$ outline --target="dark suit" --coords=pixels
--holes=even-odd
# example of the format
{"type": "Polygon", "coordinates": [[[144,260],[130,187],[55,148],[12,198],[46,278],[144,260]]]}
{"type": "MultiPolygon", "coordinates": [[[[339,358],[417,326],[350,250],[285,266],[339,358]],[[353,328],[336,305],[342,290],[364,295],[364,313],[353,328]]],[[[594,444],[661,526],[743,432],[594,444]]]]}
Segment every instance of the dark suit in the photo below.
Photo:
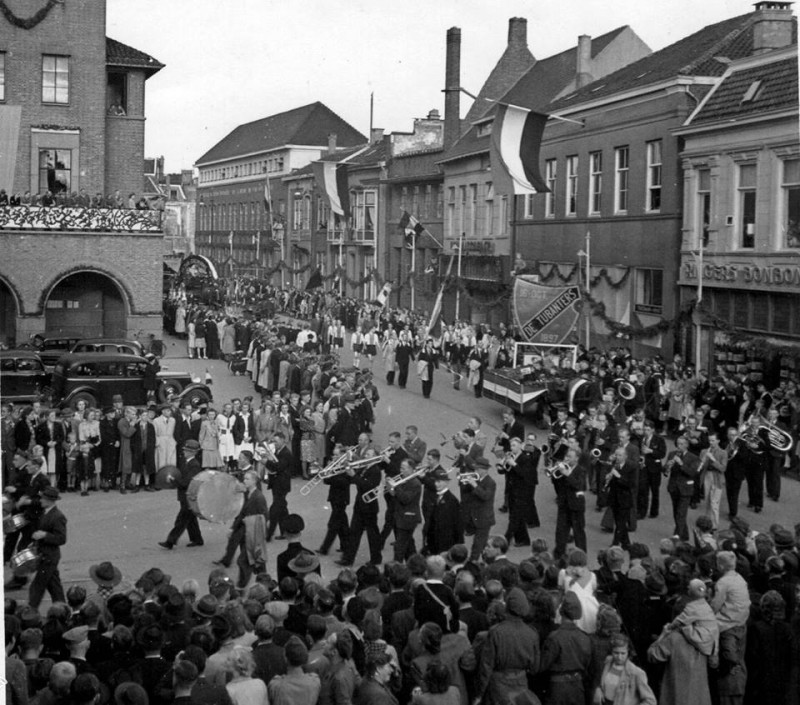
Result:
{"type": "MultiPolygon", "coordinates": [[[[403,460],[408,459],[408,454],[402,446],[400,446],[389,453],[389,461],[378,466],[383,470],[387,479],[392,478],[397,478],[400,474],[400,466],[403,460]]],[[[386,502],[385,521],[380,535],[382,543],[385,543],[387,539],[395,528],[395,496],[389,493],[385,493],[384,498],[386,502]]]]}
{"type": "Polygon", "coordinates": [[[175,426],[173,436],[176,442],[177,465],[182,471],[186,462],[183,452],[183,445],[189,440],[199,440],[199,434],[202,423],[200,419],[194,419],[187,422],[181,413],[175,416],[175,426]]]}
{"type": "Polygon", "coordinates": [[[189,539],[191,543],[204,544],[197,517],[190,507],[187,498],[187,490],[193,478],[203,470],[196,456],[187,460],[176,482],[177,496],[180,508],[173,527],[168,536],[165,543],[174,546],[184,531],[188,531],[189,539]]]}
{"type": "Polygon", "coordinates": [[[394,516],[395,542],[394,558],[395,562],[403,562],[416,552],[416,548],[413,536],[416,527],[421,521],[421,505],[422,485],[419,479],[415,478],[405,482],[394,490],[394,516]]]}
{"type": "Polygon", "coordinates": [[[245,517],[263,515],[266,521],[268,508],[266,499],[259,488],[255,487],[246,494],[243,506],[232,525],[232,532],[239,536],[239,556],[237,562],[239,569],[238,587],[244,588],[250,580],[253,570],[257,573],[265,571],[266,566],[262,564],[250,565],[247,555],[245,517]]]}
{"type": "Polygon", "coordinates": [[[614,516],[615,530],[613,544],[621,546],[624,550],[628,550],[630,543],[628,532],[631,513],[631,509],[635,507],[636,485],[638,470],[638,462],[634,463],[629,457],[622,466],[615,463],[611,471],[618,473],[619,477],[612,474],[609,486],[609,504],[614,516]]]}
{"type": "Polygon", "coordinates": [[[269,512],[269,524],[267,540],[271,540],[278,526],[282,535],[284,531],[283,524],[288,514],[287,496],[291,489],[291,481],[294,464],[294,459],[288,447],[284,445],[276,454],[277,462],[268,460],[266,464],[268,471],[268,487],[272,492],[273,499],[269,512]]]}
{"type": "Polygon", "coordinates": [[[674,532],[681,540],[689,541],[689,534],[687,520],[688,508],[694,492],[694,487],[698,477],[700,461],[698,457],[687,451],[683,453],[677,450],[670,453],[666,465],[671,465],[667,488],[673,503],[674,532]],[[677,457],[681,457],[681,462],[673,461],[677,457]]]}
{"type": "Polygon", "coordinates": [[[37,570],[30,587],[29,600],[30,606],[38,609],[45,591],[49,592],[53,602],[65,602],[65,594],[61,583],[58,566],[61,556],[60,547],[66,543],[67,537],[67,519],[59,509],[54,506],[41,515],[38,524],[37,530],[46,532],[46,537],[36,540],[39,562],[37,570]]]}
{"type": "Polygon", "coordinates": [[[117,471],[119,466],[120,434],[118,426],[118,420],[115,418],[109,419],[105,416],[99,421],[100,437],[101,479],[107,485],[112,486],[116,484],[117,471]]]}
{"type": "MultiPolygon", "coordinates": [[[[251,411],[247,417],[240,414],[236,414],[232,430],[232,435],[235,445],[240,445],[244,442],[252,442],[254,437],[255,429],[255,419],[251,411]]],[[[199,436],[199,426],[198,428],[198,438],[199,436]]],[[[177,425],[176,427],[176,435],[177,433],[177,425]]]]}
{"type": "Polygon", "coordinates": [[[471,560],[475,561],[479,559],[486,544],[491,527],[495,524],[494,505],[496,490],[496,481],[487,474],[481,478],[475,487],[465,484],[461,488],[461,506],[462,518],[466,535],[474,535],[471,551],[471,560]]]}
{"type": "Polygon", "coordinates": [[[329,485],[328,502],[331,507],[331,515],[328,521],[326,535],[321,545],[320,552],[326,554],[336,537],[339,537],[340,546],[344,548],[348,542],[349,524],[346,509],[350,502],[350,490],[351,478],[344,473],[324,480],[325,484],[329,485]]]}
{"type": "Polygon", "coordinates": [[[585,551],[587,550],[585,528],[585,511],[586,505],[585,498],[588,458],[583,453],[579,459],[578,463],[569,475],[554,479],[553,483],[556,494],[557,516],[554,557],[558,559],[565,555],[567,540],[570,530],[572,530],[575,546],[585,551]]]}
{"type": "Polygon", "coordinates": [[[337,442],[346,447],[356,445],[358,441],[359,430],[354,414],[343,405],[338,411],[337,417],[335,422],[328,434],[329,441],[332,448],[337,442]]]}
{"type": "Polygon", "coordinates": [[[660,505],[660,490],[662,474],[667,450],[665,440],[655,432],[649,441],[645,438],[642,439],[642,448],[649,447],[652,452],[648,454],[642,453],[641,456],[644,461],[639,471],[639,481],[637,495],[637,511],[639,519],[644,519],[648,514],[648,504],[649,506],[649,517],[654,518],[658,517],[660,505]]]}
{"type": "Polygon", "coordinates": [[[726,450],[728,457],[725,473],[726,493],[730,516],[734,517],[738,515],[738,500],[741,487],[747,473],[747,469],[744,456],[737,450],[744,442],[739,441],[732,447],[728,446],[726,450]]]}
{"type": "Polygon", "coordinates": [[[509,521],[505,536],[510,543],[513,539],[518,545],[530,545],[530,539],[527,527],[529,523],[539,526],[539,519],[534,498],[537,481],[537,468],[541,452],[537,449],[532,453],[520,452],[516,459],[509,457],[502,465],[498,466],[498,473],[506,475],[506,486],[508,493],[509,521]]]}
{"type": "Polygon", "coordinates": [[[430,554],[437,554],[445,552],[454,545],[463,543],[464,539],[463,526],[459,501],[448,489],[440,496],[434,498],[434,504],[431,511],[430,519],[426,528],[424,542],[430,554]]]}
{"type": "Polygon", "coordinates": [[[148,422],[143,426],[141,420],[136,422],[134,434],[131,440],[132,464],[132,472],[147,475],[154,475],[156,471],[155,451],[156,439],[155,428],[152,423],[148,422]]]}
{"type": "Polygon", "coordinates": [[[358,552],[363,532],[367,532],[370,554],[370,562],[376,565],[380,565],[382,561],[381,549],[382,543],[378,523],[379,503],[376,501],[369,503],[364,502],[362,498],[365,493],[381,485],[381,469],[377,466],[372,466],[354,475],[352,482],[356,488],[356,494],[353,513],[348,542],[343,546],[344,552],[342,562],[352,564],[358,552]]]}

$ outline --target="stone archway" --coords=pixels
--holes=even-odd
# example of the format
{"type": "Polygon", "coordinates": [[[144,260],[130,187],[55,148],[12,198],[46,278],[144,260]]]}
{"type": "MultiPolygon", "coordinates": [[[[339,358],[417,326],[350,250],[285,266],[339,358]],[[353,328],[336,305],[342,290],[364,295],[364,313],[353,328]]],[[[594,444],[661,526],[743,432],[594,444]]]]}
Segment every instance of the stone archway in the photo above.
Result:
{"type": "Polygon", "coordinates": [[[23,341],[16,341],[17,328],[16,321],[19,314],[19,302],[16,294],[6,282],[0,279],[0,342],[11,346],[23,341]]]}
{"type": "Polygon", "coordinates": [[[73,272],[58,281],[52,288],[45,301],[45,336],[78,337],[126,337],[128,304],[124,291],[115,280],[105,274],[94,271],[73,272]]]}

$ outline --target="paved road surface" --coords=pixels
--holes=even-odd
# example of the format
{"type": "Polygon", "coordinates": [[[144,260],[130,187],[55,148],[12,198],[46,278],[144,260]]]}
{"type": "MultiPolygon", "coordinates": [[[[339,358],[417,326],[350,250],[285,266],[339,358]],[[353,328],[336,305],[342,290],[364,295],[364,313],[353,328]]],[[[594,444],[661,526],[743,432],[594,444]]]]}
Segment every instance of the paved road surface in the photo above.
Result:
{"type": "MultiPolygon", "coordinates": [[[[69,541],[62,551],[61,574],[65,585],[77,583],[89,585],[89,566],[109,559],[122,569],[125,584],[132,584],[146,569],[156,566],[171,574],[175,583],[194,577],[204,586],[213,561],[222,555],[228,531],[226,526],[200,521],[206,546],[188,549],[186,534],[174,550],[166,551],[158,546],[171,527],[178,509],[175,492],[166,490],[157,493],[119,494],[92,493],[87,499],[67,493],[59,504],[68,518],[69,541]]],[[[422,398],[420,383],[412,369],[407,390],[386,386],[380,365],[377,360],[374,367],[381,398],[376,409],[375,440],[378,447],[385,447],[389,431],[402,431],[407,424],[416,424],[429,447],[439,447],[442,433],[448,438],[465,426],[470,415],[480,415],[490,444],[501,426],[501,407],[493,401],[475,398],[463,383],[460,391],[453,390],[450,375],[442,371],[436,372],[432,400],[422,398]]],[[[174,370],[187,370],[202,377],[207,367],[213,376],[212,387],[217,407],[232,397],[252,394],[252,385],[246,377],[231,375],[223,361],[187,360],[183,342],[170,339],[167,358],[162,363],[174,370]]],[[[307,523],[303,544],[314,550],[321,544],[330,509],[325,502],[327,487],[319,486],[309,497],[301,498],[297,490],[303,481],[295,479],[289,499],[289,511],[301,513],[307,523]]],[[[785,479],[782,497],[778,504],[767,499],[764,513],[757,515],[746,509],[740,513],[756,528],[765,529],[774,521],[790,527],[797,521],[797,509],[800,505],[800,483],[785,479]]],[[[662,484],[662,517],[641,522],[633,540],[646,542],[655,552],[659,538],[672,533],[669,498],[662,484]]],[[[556,513],[552,486],[546,478],[540,477],[537,504],[543,528],[531,533],[546,538],[552,548],[556,513]]],[[[609,546],[610,536],[599,531],[600,515],[593,510],[594,498],[589,496],[587,515],[587,533],[591,562],[599,549],[609,546]]],[[[339,555],[332,551],[322,562],[323,577],[334,578],[339,569],[333,562],[339,555]]],[[[285,542],[273,541],[270,545],[268,569],[274,572],[276,554],[285,549],[285,542]]],[[[508,515],[497,513],[496,533],[505,533],[508,515]]],[[[529,548],[512,548],[510,558],[516,562],[528,555],[529,548]]],[[[356,562],[368,559],[365,537],[356,562]]],[[[452,443],[441,448],[443,454],[453,454],[452,443]]],[[[27,597],[26,590],[10,593],[18,599],[27,597]]],[[[383,559],[392,560],[391,547],[387,545],[383,559]]],[[[693,522],[697,512],[690,511],[689,521],[693,522]]],[[[728,507],[723,499],[723,516],[728,507]]],[[[545,433],[537,431],[543,443],[545,433]]],[[[235,564],[230,573],[235,578],[235,564]]]]}

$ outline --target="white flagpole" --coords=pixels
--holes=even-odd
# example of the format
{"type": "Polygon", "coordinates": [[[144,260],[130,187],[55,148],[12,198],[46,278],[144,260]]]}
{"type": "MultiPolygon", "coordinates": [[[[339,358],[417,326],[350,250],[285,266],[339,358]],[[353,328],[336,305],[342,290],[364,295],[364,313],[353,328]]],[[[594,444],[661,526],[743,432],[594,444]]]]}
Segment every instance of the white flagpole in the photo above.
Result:
{"type": "Polygon", "coordinates": [[[411,263],[411,310],[415,312],[415,288],[416,266],[416,233],[414,230],[411,240],[412,244],[411,263]]]}
{"type": "MultiPolygon", "coordinates": [[[[590,239],[590,231],[587,230],[586,237],[586,288],[587,294],[590,294],[591,280],[591,262],[590,239]]],[[[588,352],[590,346],[591,324],[591,314],[588,300],[587,299],[586,306],[585,334],[586,338],[585,346],[588,352]]]]}
{"type": "MultiPolygon", "coordinates": [[[[697,267],[697,307],[701,304],[703,296],[703,261],[704,251],[703,234],[701,231],[699,239],[699,252],[696,263],[697,267]]],[[[702,328],[700,320],[700,313],[696,308],[694,313],[695,329],[695,369],[698,373],[703,367],[701,364],[701,336],[702,328]]]]}
{"type": "Polygon", "coordinates": [[[459,239],[457,271],[458,278],[456,294],[455,319],[457,321],[459,320],[460,304],[460,290],[461,282],[462,260],[463,242],[464,234],[463,231],[459,239]]]}

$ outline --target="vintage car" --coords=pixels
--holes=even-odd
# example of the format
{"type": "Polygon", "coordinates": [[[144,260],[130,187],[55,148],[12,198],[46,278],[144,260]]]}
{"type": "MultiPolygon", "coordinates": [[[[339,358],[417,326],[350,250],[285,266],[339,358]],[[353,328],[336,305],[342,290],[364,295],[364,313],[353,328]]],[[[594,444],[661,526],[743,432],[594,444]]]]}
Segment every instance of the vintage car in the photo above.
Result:
{"type": "MultiPolygon", "coordinates": [[[[59,359],[53,371],[51,382],[53,404],[59,406],[75,406],[79,400],[84,400],[88,406],[100,407],[111,405],[114,394],[120,394],[127,405],[145,405],[148,401],[144,381],[149,363],[140,356],[117,353],[76,353],[66,355],[59,359]]],[[[211,389],[198,378],[194,378],[187,372],[177,372],[162,370],[156,374],[157,383],[156,396],[161,403],[175,399],[188,400],[195,406],[212,401],[211,389]]]]}
{"type": "Polygon", "coordinates": [[[45,369],[43,362],[35,351],[29,350],[8,350],[0,352],[0,397],[5,402],[31,402],[42,399],[46,394],[50,383],[50,374],[45,369]]]}
{"type": "Polygon", "coordinates": [[[42,340],[36,348],[42,361],[46,368],[52,368],[60,357],[68,353],[79,339],[75,337],[55,337],[53,338],[46,338],[42,340]]]}
{"type": "Polygon", "coordinates": [[[92,338],[77,340],[68,352],[73,353],[119,353],[135,355],[142,357],[146,354],[141,343],[135,340],[131,340],[112,338],[92,338]]]}

